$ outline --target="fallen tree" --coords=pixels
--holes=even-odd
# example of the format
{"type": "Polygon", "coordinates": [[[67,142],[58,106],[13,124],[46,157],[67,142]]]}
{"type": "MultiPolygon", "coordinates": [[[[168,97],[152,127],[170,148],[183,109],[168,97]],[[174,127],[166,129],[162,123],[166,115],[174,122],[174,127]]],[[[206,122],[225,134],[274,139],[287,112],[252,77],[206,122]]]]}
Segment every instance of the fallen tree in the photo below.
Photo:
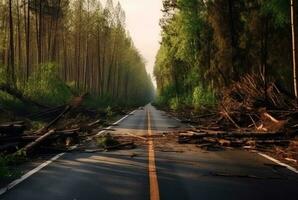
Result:
{"type": "Polygon", "coordinates": [[[7,93],[23,102],[23,103],[27,104],[32,105],[43,108],[49,108],[49,106],[44,105],[40,103],[34,101],[27,97],[23,95],[23,93],[16,88],[12,87],[8,84],[1,84],[0,86],[0,90],[7,93]]]}
{"type": "Polygon", "coordinates": [[[39,137],[34,141],[30,143],[23,148],[18,151],[19,152],[22,154],[26,155],[35,147],[48,138],[52,135],[55,134],[55,130],[51,130],[49,131],[45,134],[40,137],[39,137]]]}

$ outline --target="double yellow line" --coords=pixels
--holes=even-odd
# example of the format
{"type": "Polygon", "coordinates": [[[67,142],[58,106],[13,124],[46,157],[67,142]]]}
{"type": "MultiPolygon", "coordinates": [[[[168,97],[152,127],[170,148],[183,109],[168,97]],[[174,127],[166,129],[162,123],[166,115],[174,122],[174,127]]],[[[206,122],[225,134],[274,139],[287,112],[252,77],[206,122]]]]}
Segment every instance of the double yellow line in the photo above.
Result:
{"type": "Polygon", "coordinates": [[[147,110],[148,129],[148,163],[149,177],[150,195],[150,200],[159,200],[160,198],[158,181],[157,177],[157,173],[155,159],[155,155],[152,130],[151,127],[151,121],[150,112],[151,111],[147,110]]]}

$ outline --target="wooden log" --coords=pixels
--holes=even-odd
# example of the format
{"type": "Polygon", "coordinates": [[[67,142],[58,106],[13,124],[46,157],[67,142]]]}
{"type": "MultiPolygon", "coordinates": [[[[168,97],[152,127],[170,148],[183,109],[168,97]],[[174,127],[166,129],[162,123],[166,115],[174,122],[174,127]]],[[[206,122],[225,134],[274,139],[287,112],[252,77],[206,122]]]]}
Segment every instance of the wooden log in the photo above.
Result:
{"type": "Polygon", "coordinates": [[[38,138],[40,136],[4,136],[0,137],[0,144],[2,144],[14,142],[30,142],[38,138]]]}
{"type": "Polygon", "coordinates": [[[1,125],[0,126],[0,134],[11,135],[20,135],[24,132],[25,128],[25,126],[20,124],[3,124],[1,125]]]}
{"type": "Polygon", "coordinates": [[[60,111],[61,113],[62,111],[65,107],[67,105],[61,105],[63,106],[58,106],[56,107],[43,110],[40,112],[31,114],[26,117],[30,118],[39,118],[53,114],[60,111]]]}
{"type": "Polygon", "coordinates": [[[41,136],[34,141],[30,143],[23,148],[18,151],[23,153],[24,152],[26,154],[31,151],[31,150],[37,146],[42,142],[46,140],[48,138],[54,134],[55,134],[55,130],[51,130],[49,131],[45,134],[41,136]]]}
{"type": "Polygon", "coordinates": [[[221,146],[225,146],[230,147],[231,145],[231,141],[229,140],[223,139],[219,139],[218,142],[221,146]]]}
{"type": "Polygon", "coordinates": [[[289,146],[290,142],[289,140],[257,140],[256,143],[256,145],[264,145],[268,146],[268,145],[283,146],[289,146]]]}
{"type": "Polygon", "coordinates": [[[66,106],[65,108],[57,117],[44,127],[35,132],[37,134],[41,134],[47,131],[48,131],[48,129],[60,120],[66,113],[70,111],[71,107],[72,106],[66,106]]]}
{"type": "Polygon", "coordinates": [[[56,133],[59,134],[69,134],[78,132],[82,129],[80,128],[75,128],[75,129],[61,130],[56,130],[56,133]]]}
{"type": "Polygon", "coordinates": [[[23,125],[26,123],[23,121],[14,121],[12,122],[7,122],[1,123],[1,125],[5,124],[8,125],[6,124],[15,125],[23,125]]]}
{"type": "MultiPolygon", "coordinates": [[[[41,136],[37,135],[34,135],[34,133],[29,133],[28,135],[16,136],[0,136],[0,145],[1,143],[16,142],[23,142],[32,141],[37,139],[41,136]]],[[[58,130],[54,132],[56,133],[52,135],[49,139],[54,139],[60,136],[68,137],[71,136],[78,136],[78,131],[80,131],[80,128],[75,128],[77,129],[62,130],[58,130]]]]}
{"type": "Polygon", "coordinates": [[[102,120],[96,120],[96,121],[88,124],[89,127],[92,127],[102,122],[100,121],[102,120]]]}
{"type": "MultiPolygon", "coordinates": [[[[284,134],[286,133],[280,132],[223,132],[221,131],[217,133],[213,131],[210,131],[213,133],[205,132],[195,133],[189,136],[183,134],[180,136],[178,137],[188,137],[194,139],[198,139],[206,137],[223,138],[266,138],[272,138],[287,137],[287,135],[284,134]]],[[[289,138],[290,136],[290,135],[288,136],[289,138]]]]}

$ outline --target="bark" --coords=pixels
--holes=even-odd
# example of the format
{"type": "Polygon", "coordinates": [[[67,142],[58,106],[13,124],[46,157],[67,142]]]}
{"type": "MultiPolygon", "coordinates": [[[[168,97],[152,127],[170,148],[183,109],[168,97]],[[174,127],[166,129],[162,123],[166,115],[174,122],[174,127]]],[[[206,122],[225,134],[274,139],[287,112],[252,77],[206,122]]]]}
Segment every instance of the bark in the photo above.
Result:
{"type": "Polygon", "coordinates": [[[232,61],[232,67],[231,65],[233,72],[233,79],[236,80],[238,79],[239,75],[239,70],[237,65],[236,67],[236,57],[237,47],[236,34],[235,30],[234,15],[234,0],[228,0],[229,8],[229,16],[230,34],[231,39],[232,61]]]}
{"type": "MultiPolygon", "coordinates": [[[[29,3],[28,1],[27,10],[27,22],[24,23],[28,25],[25,25],[26,39],[26,80],[27,82],[29,78],[30,68],[30,14],[29,3]]],[[[25,5],[24,6],[24,11],[25,9],[25,5]]],[[[25,3],[25,1],[23,2],[25,3]]],[[[25,16],[25,13],[24,14],[25,16]]]]}
{"type": "Polygon", "coordinates": [[[294,93],[297,100],[298,96],[297,79],[297,57],[298,59],[297,52],[297,46],[296,35],[297,37],[296,29],[297,31],[296,26],[297,17],[296,10],[296,0],[291,0],[291,19],[292,37],[292,46],[293,64],[293,77],[294,93]]]}
{"type": "Polygon", "coordinates": [[[8,83],[14,86],[15,86],[15,66],[14,59],[15,61],[14,54],[14,31],[13,24],[12,7],[12,2],[13,1],[9,0],[9,36],[9,42],[8,59],[7,76],[8,76],[7,79],[8,83]]]}

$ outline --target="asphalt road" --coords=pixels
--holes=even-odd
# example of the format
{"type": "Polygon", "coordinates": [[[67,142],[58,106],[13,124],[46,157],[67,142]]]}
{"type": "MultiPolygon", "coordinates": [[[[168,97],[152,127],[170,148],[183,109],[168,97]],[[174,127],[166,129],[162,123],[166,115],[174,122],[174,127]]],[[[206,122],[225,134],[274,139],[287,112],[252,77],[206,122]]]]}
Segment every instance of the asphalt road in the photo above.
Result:
{"type": "MultiPolygon", "coordinates": [[[[209,152],[199,151],[189,146],[183,147],[181,152],[165,151],[159,147],[165,142],[157,138],[153,140],[154,152],[148,153],[148,145],[131,150],[124,150],[111,152],[89,153],[68,153],[36,173],[1,196],[0,199],[11,200],[97,200],[144,200],[148,199],[181,200],[187,199],[200,200],[211,200],[215,199],[238,200],[252,199],[257,200],[273,199],[288,200],[298,200],[298,178],[297,174],[275,164],[268,160],[256,154],[242,151],[213,151],[209,152]],[[149,181],[152,174],[156,173],[156,180],[149,181]],[[154,161],[155,166],[149,166],[149,160],[154,161]],[[148,173],[148,168],[156,167],[156,169],[148,173]],[[152,188],[158,190],[153,192],[152,188]]],[[[148,127],[154,135],[158,135],[177,127],[184,128],[184,125],[169,117],[164,113],[148,105],[143,109],[137,110],[114,128],[113,134],[127,134],[144,135],[148,134],[148,127]],[[148,122],[148,111],[150,116],[150,122],[148,122]]]]}

